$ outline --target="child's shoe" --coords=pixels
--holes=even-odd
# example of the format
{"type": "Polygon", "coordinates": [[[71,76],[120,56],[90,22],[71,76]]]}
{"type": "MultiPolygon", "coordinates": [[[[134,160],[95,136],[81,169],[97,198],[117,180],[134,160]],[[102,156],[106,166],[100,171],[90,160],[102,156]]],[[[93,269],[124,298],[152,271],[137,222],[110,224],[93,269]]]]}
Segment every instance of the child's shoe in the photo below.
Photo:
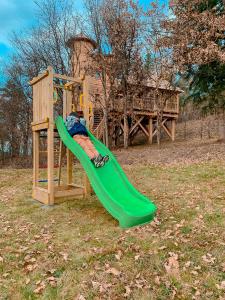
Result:
{"type": "Polygon", "coordinates": [[[102,161],[104,161],[104,165],[107,161],[108,163],[109,157],[108,155],[104,155],[106,156],[99,155],[100,156],[102,161]]]}
{"type": "Polygon", "coordinates": [[[105,162],[103,161],[101,156],[100,155],[96,157],[91,160],[95,167],[98,168],[104,166],[105,162]]]}

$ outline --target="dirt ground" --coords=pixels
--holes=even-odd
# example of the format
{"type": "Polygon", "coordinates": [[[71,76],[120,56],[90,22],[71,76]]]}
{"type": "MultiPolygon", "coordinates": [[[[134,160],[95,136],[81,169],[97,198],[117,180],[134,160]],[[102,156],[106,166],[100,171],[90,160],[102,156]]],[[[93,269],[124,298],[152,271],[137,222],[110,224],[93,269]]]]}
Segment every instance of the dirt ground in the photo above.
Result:
{"type": "Polygon", "coordinates": [[[162,142],[161,147],[155,144],[147,146],[146,145],[134,146],[129,148],[129,151],[122,148],[114,151],[114,152],[118,159],[122,164],[126,164],[130,165],[136,163],[141,164],[164,165],[187,165],[191,163],[199,163],[209,161],[225,160],[225,143],[218,142],[216,139],[209,139],[205,140],[197,139],[191,140],[178,140],[174,142],[166,141],[162,142]]]}

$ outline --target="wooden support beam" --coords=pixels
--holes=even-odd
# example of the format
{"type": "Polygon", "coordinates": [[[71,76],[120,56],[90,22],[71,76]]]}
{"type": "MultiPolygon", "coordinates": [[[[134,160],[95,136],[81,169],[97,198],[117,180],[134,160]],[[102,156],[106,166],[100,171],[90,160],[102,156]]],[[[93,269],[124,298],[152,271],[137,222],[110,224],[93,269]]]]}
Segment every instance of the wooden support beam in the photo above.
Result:
{"type": "Polygon", "coordinates": [[[72,177],[73,163],[73,155],[71,151],[67,148],[67,185],[68,185],[72,184],[73,176],[72,177]]]}
{"type": "Polygon", "coordinates": [[[40,187],[35,187],[33,190],[32,197],[36,200],[37,200],[42,203],[46,205],[50,204],[49,203],[49,198],[48,189],[47,189],[40,187]]]}
{"type": "Polygon", "coordinates": [[[124,133],[124,127],[121,121],[120,126],[124,133]]]}
{"type": "Polygon", "coordinates": [[[39,173],[39,133],[40,132],[37,131],[33,132],[33,188],[34,188],[38,185],[39,173]]]}
{"type": "Polygon", "coordinates": [[[172,139],[172,135],[169,129],[170,128],[166,128],[168,127],[164,124],[162,124],[162,127],[169,137],[172,139]]]}
{"type": "Polygon", "coordinates": [[[179,111],[179,104],[180,100],[179,102],[180,98],[180,94],[178,92],[176,96],[177,104],[177,111],[176,112],[178,117],[179,111]]]}
{"type": "Polygon", "coordinates": [[[38,76],[33,78],[29,83],[31,86],[35,84],[41,80],[49,75],[49,71],[47,70],[38,76]]]}
{"type": "Polygon", "coordinates": [[[80,188],[84,189],[84,186],[82,185],[71,183],[73,184],[69,184],[69,186],[73,187],[80,188]]]}
{"type": "Polygon", "coordinates": [[[156,128],[153,132],[152,137],[153,137],[157,134],[157,130],[156,128]]]}
{"type": "Polygon", "coordinates": [[[139,125],[146,136],[149,137],[149,133],[148,132],[142,124],[140,123],[139,125]]]}
{"type": "Polygon", "coordinates": [[[136,120],[138,121],[134,124],[130,130],[129,134],[131,134],[134,129],[139,125],[144,118],[146,116],[142,116],[139,120],[136,120]]]}
{"type": "Polygon", "coordinates": [[[58,165],[59,163],[58,172],[58,186],[60,186],[61,176],[62,165],[63,155],[63,145],[62,140],[60,140],[60,144],[59,157],[59,161],[58,165]]]}
{"type": "Polygon", "coordinates": [[[140,130],[139,126],[135,128],[130,135],[130,137],[134,137],[138,132],[140,130]]]}
{"type": "Polygon", "coordinates": [[[150,116],[149,120],[148,127],[149,138],[148,136],[148,143],[151,144],[152,144],[153,140],[153,120],[150,116]]]}
{"type": "Polygon", "coordinates": [[[74,85],[77,84],[77,81],[73,82],[75,81],[71,81],[67,83],[64,85],[65,88],[69,88],[74,85]]]}
{"type": "Polygon", "coordinates": [[[46,88],[48,87],[48,91],[46,93],[46,100],[48,107],[47,112],[48,110],[49,118],[49,126],[47,132],[47,147],[48,155],[47,153],[48,173],[48,183],[49,205],[53,205],[54,203],[54,127],[53,106],[53,68],[48,68],[49,73],[48,80],[46,88]]]}
{"type": "Polygon", "coordinates": [[[69,76],[58,74],[53,74],[53,77],[56,78],[69,81],[76,83],[82,83],[82,80],[79,78],[74,78],[69,76]]]}
{"type": "Polygon", "coordinates": [[[175,141],[175,136],[176,124],[176,120],[174,119],[172,119],[171,130],[172,137],[172,141],[175,141]]]}
{"type": "Polygon", "coordinates": [[[32,129],[32,131],[39,131],[44,129],[48,129],[49,127],[49,118],[45,118],[47,119],[44,119],[38,122],[33,122],[31,123],[32,129]]]}
{"type": "MultiPolygon", "coordinates": [[[[83,100],[84,110],[83,108],[84,113],[84,117],[86,121],[86,126],[90,131],[90,116],[89,112],[90,102],[90,94],[89,90],[90,86],[90,80],[89,76],[86,76],[83,81],[83,100]]],[[[85,198],[86,197],[90,196],[91,194],[92,189],[88,178],[86,174],[84,176],[85,198]]]]}
{"type": "Polygon", "coordinates": [[[84,197],[84,192],[82,188],[69,187],[69,189],[66,185],[65,189],[55,189],[55,197],[56,203],[62,202],[66,200],[76,198],[78,197],[79,199],[84,197]]]}
{"type": "Polygon", "coordinates": [[[89,197],[92,193],[92,188],[89,181],[88,177],[85,173],[84,180],[84,191],[85,197],[89,197]]]}

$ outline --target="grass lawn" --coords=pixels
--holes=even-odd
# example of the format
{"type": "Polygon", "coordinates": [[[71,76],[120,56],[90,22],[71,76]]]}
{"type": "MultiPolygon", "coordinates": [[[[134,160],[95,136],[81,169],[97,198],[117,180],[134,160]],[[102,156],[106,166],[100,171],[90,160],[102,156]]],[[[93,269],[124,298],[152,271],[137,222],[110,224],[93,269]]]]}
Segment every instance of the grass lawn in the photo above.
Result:
{"type": "Polygon", "coordinates": [[[82,200],[76,200],[51,207],[43,206],[31,199],[32,170],[18,170],[6,169],[0,170],[0,299],[69,299],[114,299],[162,300],[173,299],[225,299],[225,205],[225,163],[220,161],[205,162],[179,166],[157,166],[140,164],[123,166],[126,172],[136,187],[155,202],[158,207],[157,217],[151,224],[126,230],[119,229],[117,222],[105,210],[95,196],[82,200]]]}

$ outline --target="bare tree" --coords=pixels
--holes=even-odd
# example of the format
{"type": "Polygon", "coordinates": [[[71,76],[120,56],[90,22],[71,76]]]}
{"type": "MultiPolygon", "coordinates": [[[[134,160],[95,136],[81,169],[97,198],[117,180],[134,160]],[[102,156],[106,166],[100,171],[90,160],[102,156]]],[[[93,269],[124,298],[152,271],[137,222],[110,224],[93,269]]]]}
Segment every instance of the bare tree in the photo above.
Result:
{"type": "Polygon", "coordinates": [[[130,83],[136,75],[135,71],[138,62],[140,61],[140,49],[139,36],[141,28],[141,10],[133,1],[119,0],[109,0],[103,1],[87,0],[86,3],[89,14],[89,18],[93,35],[97,43],[97,48],[96,63],[100,71],[103,89],[105,108],[105,116],[107,119],[110,103],[114,105],[118,94],[122,94],[123,100],[123,119],[124,141],[124,147],[128,147],[128,138],[129,134],[128,121],[128,107],[132,102],[132,98],[134,95],[131,91],[131,87],[130,83]]]}
{"type": "Polygon", "coordinates": [[[5,138],[5,142],[7,142],[7,150],[11,155],[13,157],[17,157],[21,155],[27,156],[29,152],[30,136],[31,109],[31,99],[28,94],[25,93],[29,90],[27,85],[26,89],[22,81],[23,75],[22,77],[21,69],[17,66],[12,66],[8,71],[10,77],[5,86],[0,92],[1,100],[1,113],[2,111],[1,119],[3,123],[2,130],[6,134],[2,136],[5,138]]]}
{"type": "Polygon", "coordinates": [[[60,0],[41,0],[35,2],[37,6],[37,10],[38,24],[34,27],[25,35],[21,35],[15,32],[12,37],[12,44],[16,50],[16,54],[14,58],[14,61],[23,68],[25,76],[31,78],[47,67],[49,65],[53,66],[54,70],[59,73],[68,74],[71,72],[70,59],[70,52],[66,44],[69,38],[77,32],[78,24],[78,17],[73,15],[73,8],[72,1],[66,0],[58,1],[60,0]]]}
{"type": "Polygon", "coordinates": [[[30,152],[29,148],[31,139],[30,123],[32,119],[31,90],[28,84],[28,81],[49,65],[53,66],[56,72],[69,74],[71,70],[70,63],[70,52],[66,45],[67,40],[77,32],[78,18],[74,16],[72,6],[73,2],[69,0],[41,0],[35,2],[37,6],[37,24],[24,34],[13,33],[11,40],[15,51],[11,61],[5,66],[4,71],[7,81],[1,92],[1,123],[5,124],[1,131],[1,147],[2,151],[10,151],[12,156],[26,155],[30,152]]]}
{"type": "Polygon", "coordinates": [[[177,68],[172,58],[172,48],[170,48],[167,41],[169,32],[165,29],[164,24],[168,18],[165,12],[165,7],[157,1],[151,3],[151,7],[145,14],[145,34],[144,36],[146,48],[146,53],[149,53],[151,65],[151,68],[146,69],[146,77],[149,84],[153,87],[152,92],[152,96],[154,104],[154,110],[157,114],[156,131],[157,129],[157,143],[160,144],[162,123],[163,117],[163,113],[167,102],[171,96],[168,91],[175,91],[175,85],[174,85],[177,68]],[[168,92],[162,92],[166,90],[168,92]]]}

